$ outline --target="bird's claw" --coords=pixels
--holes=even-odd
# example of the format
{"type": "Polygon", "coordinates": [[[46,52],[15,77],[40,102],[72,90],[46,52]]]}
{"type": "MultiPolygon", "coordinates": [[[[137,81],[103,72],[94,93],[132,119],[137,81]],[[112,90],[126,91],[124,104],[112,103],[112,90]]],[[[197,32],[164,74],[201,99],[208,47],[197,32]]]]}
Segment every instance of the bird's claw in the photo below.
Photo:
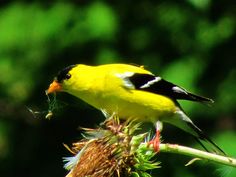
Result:
{"type": "Polygon", "coordinates": [[[152,145],[155,152],[159,152],[160,148],[159,149],[160,143],[160,131],[158,130],[156,130],[156,134],[154,138],[150,141],[148,142],[148,146],[152,145]]]}

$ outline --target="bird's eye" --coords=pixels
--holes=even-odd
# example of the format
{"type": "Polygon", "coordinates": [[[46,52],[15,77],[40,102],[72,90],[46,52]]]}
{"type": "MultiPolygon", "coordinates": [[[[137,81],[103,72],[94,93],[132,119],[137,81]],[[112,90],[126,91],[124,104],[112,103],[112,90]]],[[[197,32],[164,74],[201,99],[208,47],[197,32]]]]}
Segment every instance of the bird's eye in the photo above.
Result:
{"type": "Polygon", "coordinates": [[[66,74],[65,78],[67,79],[67,80],[71,78],[71,74],[67,73],[69,74],[66,74]]]}

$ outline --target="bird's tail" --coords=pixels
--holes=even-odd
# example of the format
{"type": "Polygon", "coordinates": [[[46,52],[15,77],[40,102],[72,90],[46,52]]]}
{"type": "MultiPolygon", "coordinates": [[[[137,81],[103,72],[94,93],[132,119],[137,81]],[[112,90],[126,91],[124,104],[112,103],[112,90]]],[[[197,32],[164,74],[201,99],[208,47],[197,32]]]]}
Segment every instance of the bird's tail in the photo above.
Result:
{"type": "Polygon", "coordinates": [[[207,151],[209,151],[208,149],[208,145],[210,149],[217,154],[222,155],[226,155],[224,151],[215,143],[200,129],[194,124],[190,122],[187,122],[187,123],[192,129],[195,132],[194,135],[196,138],[196,139],[203,148],[207,151]]]}
{"type": "Polygon", "coordinates": [[[185,113],[181,110],[175,113],[178,114],[177,117],[175,117],[168,121],[167,122],[172,124],[193,135],[205,150],[209,152],[210,151],[212,151],[220,155],[226,155],[224,151],[216,144],[200,129],[195,125],[185,113]]]}
{"type": "Polygon", "coordinates": [[[188,98],[184,98],[192,101],[194,101],[202,103],[209,104],[213,103],[215,102],[211,99],[206,97],[201,96],[188,92],[188,98]]]}

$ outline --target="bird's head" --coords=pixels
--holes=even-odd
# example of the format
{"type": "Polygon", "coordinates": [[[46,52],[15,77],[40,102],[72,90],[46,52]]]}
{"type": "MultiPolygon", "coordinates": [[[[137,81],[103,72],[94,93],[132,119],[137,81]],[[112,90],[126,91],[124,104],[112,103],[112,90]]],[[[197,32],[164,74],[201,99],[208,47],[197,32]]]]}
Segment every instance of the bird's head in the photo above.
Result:
{"type": "Polygon", "coordinates": [[[46,90],[46,94],[48,94],[56,92],[67,91],[67,90],[71,84],[72,84],[73,80],[75,74],[73,70],[75,69],[77,65],[71,65],[67,67],[58,72],[57,76],[55,77],[53,81],[50,85],[48,89],[46,90]]]}

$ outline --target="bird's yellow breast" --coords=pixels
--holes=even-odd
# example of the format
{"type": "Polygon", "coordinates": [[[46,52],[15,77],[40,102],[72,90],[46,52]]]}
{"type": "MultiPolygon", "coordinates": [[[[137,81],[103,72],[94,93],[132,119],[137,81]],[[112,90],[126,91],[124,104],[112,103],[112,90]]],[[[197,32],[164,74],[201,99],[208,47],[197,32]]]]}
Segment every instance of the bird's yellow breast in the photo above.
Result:
{"type": "Polygon", "coordinates": [[[171,116],[176,110],[176,107],[174,102],[170,99],[164,96],[159,95],[143,91],[135,90],[125,90],[124,88],[116,89],[118,88],[114,89],[110,89],[110,94],[109,92],[105,92],[100,99],[101,101],[99,107],[106,110],[110,114],[114,113],[118,114],[120,118],[126,118],[124,119],[131,118],[142,119],[142,121],[153,122],[155,122],[163,117],[171,116]]]}
{"type": "Polygon", "coordinates": [[[141,73],[152,74],[144,69],[139,67],[131,66],[127,69],[127,65],[117,64],[114,67],[110,65],[103,65],[94,67],[82,65],[73,70],[71,74],[75,76],[78,71],[79,73],[73,83],[68,92],[80,98],[91,105],[99,109],[103,109],[111,114],[115,113],[119,115],[120,118],[131,118],[142,119],[142,121],[152,122],[156,122],[157,119],[161,119],[163,117],[169,116],[175,112],[176,107],[174,102],[170,98],[160,95],[144,91],[132,89],[129,89],[124,86],[124,80],[116,75],[118,75],[128,71],[129,72],[141,73]]]}

